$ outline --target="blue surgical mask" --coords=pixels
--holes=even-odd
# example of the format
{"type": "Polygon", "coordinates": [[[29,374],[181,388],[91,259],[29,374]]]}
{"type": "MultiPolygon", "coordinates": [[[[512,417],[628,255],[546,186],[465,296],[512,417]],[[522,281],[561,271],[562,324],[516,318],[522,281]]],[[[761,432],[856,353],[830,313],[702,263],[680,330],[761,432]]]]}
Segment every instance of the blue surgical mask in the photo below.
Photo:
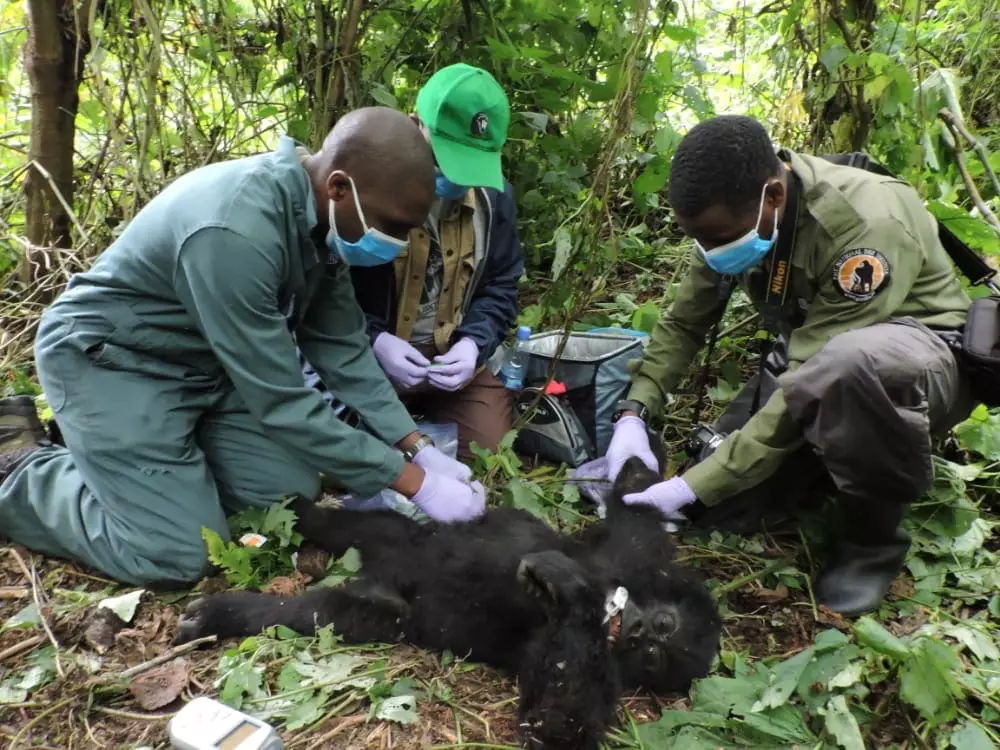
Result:
{"type": "Polygon", "coordinates": [[[335,210],[335,203],[331,198],[328,209],[330,228],[326,238],[327,245],[342,261],[351,266],[377,266],[393,261],[407,248],[409,242],[390,236],[376,228],[368,226],[361,207],[354,182],[350,175],[345,175],[350,182],[359,219],[364,229],[362,236],[356,242],[349,242],[340,236],[336,227],[335,210]]]}
{"type": "Polygon", "coordinates": [[[469,189],[468,187],[455,184],[446,177],[439,168],[436,172],[435,194],[440,198],[448,200],[456,200],[461,198],[466,194],[469,189]]]}
{"type": "Polygon", "coordinates": [[[742,237],[707,251],[696,239],[695,243],[710,268],[722,275],[738,275],[759,264],[769,252],[778,238],[778,218],[776,210],[773,230],[770,239],[762,239],[759,235],[759,227],[762,217],[764,196],[767,185],[765,184],[762,194],[758,218],[755,228],[742,237]]]}

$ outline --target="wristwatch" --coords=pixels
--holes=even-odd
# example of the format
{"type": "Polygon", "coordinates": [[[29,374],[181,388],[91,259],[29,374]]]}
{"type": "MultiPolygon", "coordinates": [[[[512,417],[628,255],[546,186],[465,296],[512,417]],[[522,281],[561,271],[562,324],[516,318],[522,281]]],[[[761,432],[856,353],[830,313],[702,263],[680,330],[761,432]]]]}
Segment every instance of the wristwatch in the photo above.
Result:
{"type": "Polygon", "coordinates": [[[434,445],[433,439],[423,433],[408,449],[402,449],[403,456],[406,460],[412,462],[416,454],[425,447],[434,445]]]}
{"type": "Polygon", "coordinates": [[[642,403],[638,401],[625,399],[617,402],[612,419],[612,423],[616,423],[625,411],[632,411],[636,412],[642,421],[646,423],[649,412],[648,408],[642,403]]]}

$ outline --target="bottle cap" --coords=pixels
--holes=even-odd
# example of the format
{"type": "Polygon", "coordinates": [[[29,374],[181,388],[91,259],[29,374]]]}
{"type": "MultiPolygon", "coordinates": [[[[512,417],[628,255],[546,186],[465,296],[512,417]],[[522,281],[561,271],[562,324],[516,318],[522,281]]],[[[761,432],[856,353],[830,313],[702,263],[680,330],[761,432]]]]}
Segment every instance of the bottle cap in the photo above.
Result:
{"type": "Polygon", "coordinates": [[[531,328],[527,326],[519,326],[517,332],[517,336],[518,340],[526,340],[530,338],[531,332],[531,328]]]}

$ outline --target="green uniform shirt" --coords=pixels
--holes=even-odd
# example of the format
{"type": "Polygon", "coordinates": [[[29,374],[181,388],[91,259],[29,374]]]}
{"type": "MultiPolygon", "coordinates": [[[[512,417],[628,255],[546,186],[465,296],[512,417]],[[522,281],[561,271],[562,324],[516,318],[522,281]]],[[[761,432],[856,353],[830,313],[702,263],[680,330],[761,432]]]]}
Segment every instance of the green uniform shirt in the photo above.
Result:
{"type": "MultiPolygon", "coordinates": [[[[782,151],[801,184],[796,242],[792,252],[792,269],[783,326],[788,338],[789,369],[793,371],[839,333],[909,315],[929,327],[956,328],[963,325],[970,302],[951,261],[937,237],[937,226],[916,191],[906,183],[851,167],[834,165],[821,158],[782,151]]],[[[643,359],[636,366],[628,398],[642,401],[652,412],[661,410],[667,395],[684,376],[709,331],[725,310],[719,289],[722,276],[711,270],[695,249],[690,270],[681,283],[674,303],[658,322],[643,359]]],[[[710,457],[689,469],[683,477],[703,504],[713,505],[768,478],[787,456],[803,445],[801,431],[789,414],[780,388],[742,429],[732,432],[710,457]]],[[[741,275],[740,284],[759,308],[766,295],[767,266],[741,275]]]]}
{"type": "Polygon", "coordinates": [[[95,345],[108,342],[156,364],[163,379],[150,381],[173,393],[189,388],[234,388],[273,438],[308,465],[351,492],[367,496],[387,487],[401,472],[404,459],[389,446],[417,428],[374,359],[346,265],[326,263],[330,252],[310,239],[317,222],[315,196],[292,139],[284,136],[273,153],[211,165],[184,175],[155,197],[88,271],[77,275],[53,306],[52,314],[73,317],[76,330],[94,336],[95,345]],[[305,386],[296,351],[296,343],[337,398],[357,410],[378,438],[345,425],[316,390],[305,386]]]}

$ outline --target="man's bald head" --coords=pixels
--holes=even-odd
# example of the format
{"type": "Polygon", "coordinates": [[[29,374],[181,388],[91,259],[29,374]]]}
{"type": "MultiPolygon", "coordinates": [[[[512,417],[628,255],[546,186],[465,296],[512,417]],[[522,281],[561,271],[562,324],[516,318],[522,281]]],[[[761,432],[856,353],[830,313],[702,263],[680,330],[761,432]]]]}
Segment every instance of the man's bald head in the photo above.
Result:
{"type": "Polygon", "coordinates": [[[327,213],[330,199],[336,204],[337,229],[346,240],[355,241],[364,231],[353,206],[352,180],[367,223],[401,239],[412,229],[422,224],[434,199],[435,163],[430,145],[407,115],[387,107],[366,107],[351,112],[340,118],[325,140],[321,151],[313,156],[306,165],[317,193],[318,211],[321,222],[329,224],[327,213]]]}

